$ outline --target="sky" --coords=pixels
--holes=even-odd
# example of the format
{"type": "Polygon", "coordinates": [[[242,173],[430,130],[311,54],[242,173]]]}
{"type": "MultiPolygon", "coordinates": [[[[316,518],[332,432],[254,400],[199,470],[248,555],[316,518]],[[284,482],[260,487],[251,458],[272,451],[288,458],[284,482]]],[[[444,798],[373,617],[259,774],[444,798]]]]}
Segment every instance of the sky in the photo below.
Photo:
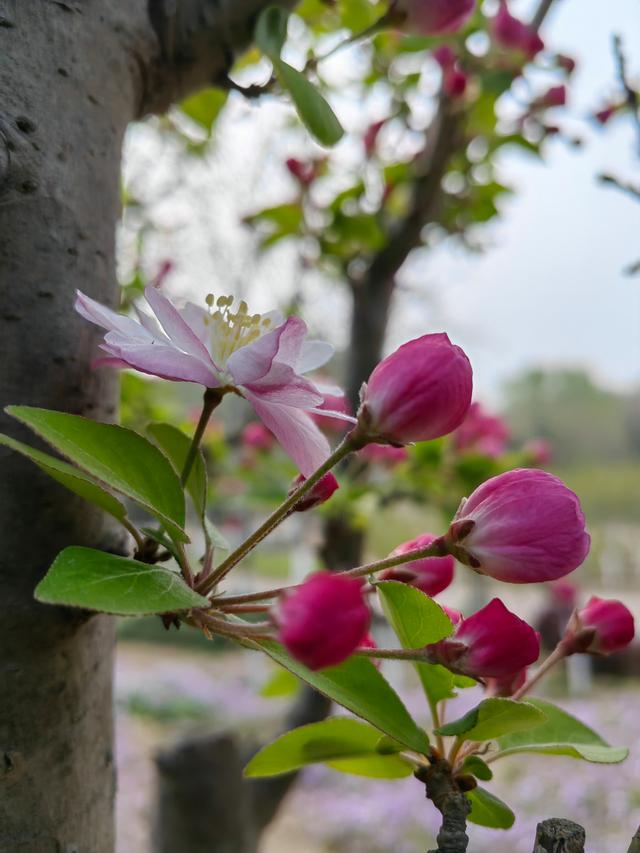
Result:
{"type": "MultiPolygon", "coordinates": [[[[503,162],[503,175],[519,192],[506,202],[506,216],[487,235],[490,248],[480,258],[446,246],[421,262],[421,274],[427,276],[438,318],[467,351],[474,365],[478,394],[495,397],[505,379],[529,365],[584,365],[600,382],[622,388],[640,384],[640,277],[624,276],[624,268],[640,257],[640,204],[618,191],[598,185],[595,175],[606,170],[640,183],[640,139],[628,119],[616,121],[603,134],[582,120],[614,91],[615,74],[611,46],[611,33],[622,33],[632,71],[640,78],[640,3],[636,0],[559,0],[545,27],[557,48],[578,59],[570,93],[571,125],[586,143],[578,150],[556,140],[546,147],[544,164],[526,155],[512,155],[503,162]]],[[[408,321],[401,309],[394,320],[393,335],[405,337],[402,328],[408,321]]]]}
{"type": "MultiPolygon", "coordinates": [[[[557,0],[543,30],[551,47],[574,57],[579,63],[570,85],[569,114],[557,119],[585,144],[577,149],[558,139],[546,144],[544,162],[515,150],[502,156],[500,178],[518,191],[503,203],[504,217],[483,230],[484,254],[470,254],[449,240],[434,251],[415,253],[402,278],[410,287],[402,288],[391,320],[388,349],[416,335],[445,329],[468,353],[474,366],[477,396],[499,403],[504,381],[530,366],[585,366],[600,383],[622,389],[640,385],[640,277],[626,277],[623,269],[640,258],[640,204],[621,192],[599,185],[595,176],[605,170],[640,183],[640,139],[629,119],[616,120],[602,133],[587,118],[616,91],[611,35],[622,33],[632,72],[640,80],[640,0],[557,0]]],[[[277,98],[262,98],[258,104],[234,96],[217,130],[212,151],[205,158],[183,162],[150,123],[132,128],[125,153],[125,178],[132,188],[154,199],[155,256],[169,256],[176,261],[176,273],[169,283],[170,291],[201,300],[208,291],[250,297],[251,310],[267,310],[290,293],[300,275],[293,248],[282,245],[258,261],[251,232],[239,224],[243,217],[257,209],[288,200],[295,187],[282,165],[287,155],[304,153],[303,131],[281,132],[290,110],[277,98]]],[[[348,303],[345,294],[306,273],[305,303],[311,324],[340,348],[346,341],[348,303]]],[[[346,126],[363,118],[355,105],[335,104],[346,126]]],[[[511,9],[525,18],[532,2],[512,0],[511,9]]]]}

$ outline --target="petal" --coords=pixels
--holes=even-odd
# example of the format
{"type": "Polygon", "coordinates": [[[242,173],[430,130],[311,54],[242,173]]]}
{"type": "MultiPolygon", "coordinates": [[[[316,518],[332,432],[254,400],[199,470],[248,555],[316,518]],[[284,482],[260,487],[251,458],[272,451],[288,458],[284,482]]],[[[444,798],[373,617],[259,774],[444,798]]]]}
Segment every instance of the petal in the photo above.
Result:
{"type": "Polygon", "coordinates": [[[168,344],[169,340],[162,330],[156,319],[143,311],[136,305],[133,306],[139,321],[144,328],[152,335],[155,340],[168,344]]]}
{"type": "Polygon", "coordinates": [[[266,402],[256,395],[247,392],[247,398],[262,421],[274,434],[286,452],[291,457],[305,477],[309,477],[329,456],[330,448],[326,438],[307,414],[300,409],[266,402]]]}
{"type": "Polygon", "coordinates": [[[307,410],[310,413],[322,416],[330,417],[345,421],[354,424],[358,423],[356,418],[343,412],[334,410],[314,407],[307,410]]]}
{"type": "Polygon", "coordinates": [[[318,340],[306,341],[303,345],[296,367],[297,371],[302,374],[316,369],[327,363],[333,355],[334,351],[334,347],[330,344],[326,342],[318,340]]]}
{"type": "Polygon", "coordinates": [[[128,317],[118,313],[94,300],[77,289],[74,308],[83,318],[109,331],[117,331],[126,336],[139,339],[149,339],[150,335],[140,324],[128,317]]]}
{"type": "Polygon", "coordinates": [[[275,362],[290,366],[292,370],[296,367],[307,330],[306,324],[298,317],[290,317],[279,327],[232,353],[227,361],[227,367],[238,385],[246,385],[267,377],[275,362]]]}
{"type": "Polygon", "coordinates": [[[305,409],[309,409],[318,405],[323,402],[323,396],[318,393],[314,385],[303,377],[297,375],[289,365],[274,363],[267,376],[260,380],[241,386],[265,401],[305,409]]]}
{"type": "Polygon", "coordinates": [[[200,306],[190,302],[188,302],[179,312],[181,316],[206,347],[210,336],[210,328],[208,324],[209,314],[207,310],[200,306]]]}
{"type": "Polygon", "coordinates": [[[209,352],[193,329],[188,324],[168,299],[152,286],[146,286],[145,291],[145,296],[164,330],[174,344],[186,353],[200,360],[206,365],[213,366],[209,352]]]}
{"type": "Polygon", "coordinates": [[[217,387],[220,383],[215,371],[203,364],[201,360],[182,352],[174,347],[160,344],[142,344],[118,345],[108,341],[102,348],[109,355],[125,362],[128,366],[148,374],[175,381],[185,381],[194,382],[209,387],[217,387]]]}

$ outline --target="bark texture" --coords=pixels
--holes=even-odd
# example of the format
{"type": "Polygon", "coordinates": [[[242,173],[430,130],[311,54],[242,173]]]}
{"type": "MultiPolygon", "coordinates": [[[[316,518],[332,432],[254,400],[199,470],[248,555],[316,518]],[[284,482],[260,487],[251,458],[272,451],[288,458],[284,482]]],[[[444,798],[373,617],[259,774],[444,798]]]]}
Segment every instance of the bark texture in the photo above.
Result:
{"type": "MultiPolygon", "coordinates": [[[[61,409],[107,420],[116,416],[116,384],[113,378],[89,370],[97,334],[71,310],[76,286],[111,304],[115,302],[114,233],[119,211],[119,163],[123,130],[135,114],[139,92],[137,65],[122,32],[126,3],[41,2],[22,0],[18,3],[0,2],[0,335],[0,401],[61,409]]],[[[23,459],[3,448],[0,452],[0,525],[3,537],[0,558],[0,677],[3,697],[0,706],[0,852],[5,853],[106,853],[113,848],[112,805],[114,790],[111,705],[113,620],[36,604],[32,591],[59,549],[71,543],[110,548],[122,547],[98,513],[51,481],[23,459]]],[[[2,412],[0,428],[24,441],[33,438],[2,412]]]]}
{"type": "Polygon", "coordinates": [[[550,818],[538,824],[536,834],[534,853],[584,853],[585,845],[585,830],[579,825],[569,820],[560,818],[550,818]]]}
{"type": "MultiPolygon", "coordinates": [[[[72,306],[76,287],[112,306],[117,302],[114,247],[120,188],[119,174],[122,138],[129,122],[219,78],[231,64],[234,51],[248,39],[255,14],[267,3],[262,0],[35,0],[0,0],[0,404],[29,404],[72,412],[107,421],[116,417],[117,386],[114,375],[90,370],[99,331],[73,313],[72,306]]],[[[0,853],[108,853],[113,850],[112,664],[113,624],[110,619],[36,604],[32,591],[59,549],[73,543],[120,551],[123,540],[106,525],[102,515],[62,489],[21,458],[2,448],[0,452],[0,527],[3,537],[0,558],[0,853]]],[[[33,441],[15,421],[0,413],[0,429],[22,440],[33,441]]]]}

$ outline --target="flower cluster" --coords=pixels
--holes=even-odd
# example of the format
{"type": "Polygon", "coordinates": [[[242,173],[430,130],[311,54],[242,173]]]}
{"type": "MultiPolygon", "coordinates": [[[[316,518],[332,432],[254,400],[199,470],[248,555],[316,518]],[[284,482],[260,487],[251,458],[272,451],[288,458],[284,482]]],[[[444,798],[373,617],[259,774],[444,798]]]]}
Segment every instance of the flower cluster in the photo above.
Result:
{"type": "MultiPolygon", "coordinates": [[[[307,326],[296,317],[250,315],[244,302],[233,312],[231,298],[207,298],[208,311],[189,304],[179,312],[156,287],[147,287],[146,296],[155,318],[138,310],[138,321],[119,315],[79,293],[76,305],[78,313],[107,330],[102,348],[108,356],[101,363],[133,368],[169,379],[198,383],[222,393],[233,392],[247,399],[263,422],[246,427],[241,440],[247,448],[261,449],[276,437],[301,469],[280,516],[305,511],[329,500],[339,485],[330,467],[351,451],[376,459],[381,450],[404,458],[408,444],[452,434],[457,450],[476,449],[488,455],[500,454],[509,435],[505,425],[472,402],[472,369],[466,354],[443,333],[424,335],[401,346],[375,368],[361,392],[361,403],[355,419],[336,389],[325,390],[302,374],[324,364],[332,349],[320,341],[306,342],[307,326]],[[331,459],[328,443],[318,424],[344,437],[331,459]]],[[[555,580],[577,569],[589,551],[590,540],[577,496],[555,476],[537,469],[516,469],[487,480],[463,501],[445,535],[426,533],[398,546],[387,559],[378,579],[405,582],[431,597],[444,591],[453,581],[455,560],[499,581],[519,584],[555,580]]],[[[313,669],[336,664],[369,644],[363,640],[371,618],[363,578],[320,571],[298,587],[285,590],[270,616],[280,640],[293,656],[313,669]]],[[[425,659],[476,679],[498,679],[489,689],[501,694],[512,690],[539,653],[539,638],[532,629],[496,599],[467,619],[451,612],[454,634],[423,650],[425,659]]],[[[592,599],[584,610],[576,613],[564,643],[565,652],[608,652],[630,641],[629,620],[611,605],[592,599]]],[[[456,59],[441,48],[438,58],[444,68],[456,59]]]]}

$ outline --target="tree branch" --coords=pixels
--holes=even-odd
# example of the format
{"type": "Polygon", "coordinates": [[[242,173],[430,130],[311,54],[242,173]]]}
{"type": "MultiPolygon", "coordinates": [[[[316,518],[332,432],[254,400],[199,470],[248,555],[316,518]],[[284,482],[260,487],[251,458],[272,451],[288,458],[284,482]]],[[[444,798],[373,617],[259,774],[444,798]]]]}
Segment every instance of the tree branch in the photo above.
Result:
{"type": "Polygon", "coordinates": [[[638,134],[639,144],[640,142],[640,114],[638,97],[638,93],[631,85],[628,78],[626,58],[622,46],[622,39],[620,35],[615,35],[613,41],[613,49],[616,60],[619,80],[624,93],[627,104],[632,114],[638,134]]]}
{"type": "Polygon", "coordinates": [[[441,200],[441,182],[456,144],[463,115],[446,96],[441,95],[437,115],[428,131],[426,144],[419,161],[421,173],[414,183],[409,212],[395,228],[384,247],[374,256],[364,276],[350,281],[354,301],[351,326],[351,338],[347,382],[347,392],[353,408],[357,407],[360,387],[382,356],[382,349],[395,282],[395,277],[410,253],[422,243],[422,231],[426,224],[434,219],[441,200]]]}
{"type": "Polygon", "coordinates": [[[471,804],[454,780],[450,764],[444,759],[438,756],[433,756],[429,767],[422,768],[415,773],[416,777],[425,784],[427,798],[431,800],[442,815],[442,824],[436,840],[438,845],[437,849],[428,853],[465,853],[469,842],[466,832],[466,821],[471,809],[471,804]]]}
{"type": "Polygon", "coordinates": [[[141,115],[152,112],[164,112],[172,104],[180,101],[193,91],[212,85],[223,85],[237,53],[251,42],[255,22],[260,12],[270,4],[292,9],[296,0],[198,0],[148,0],[149,17],[157,38],[157,52],[145,70],[145,89],[140,111],[141,115]]]}

